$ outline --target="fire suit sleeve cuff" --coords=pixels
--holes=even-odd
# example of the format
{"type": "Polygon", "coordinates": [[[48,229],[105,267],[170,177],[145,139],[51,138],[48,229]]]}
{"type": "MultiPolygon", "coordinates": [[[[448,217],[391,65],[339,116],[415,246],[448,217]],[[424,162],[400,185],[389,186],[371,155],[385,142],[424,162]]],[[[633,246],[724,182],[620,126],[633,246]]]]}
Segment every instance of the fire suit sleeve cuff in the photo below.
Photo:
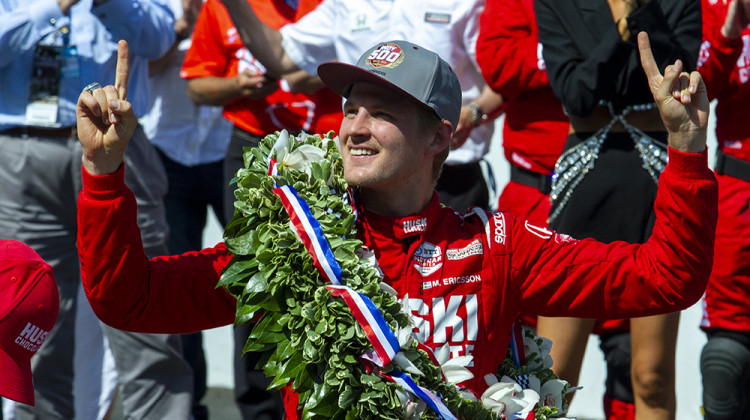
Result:
{"type": "Polygon", "coordinates": [[[704,179],[711,176],[711,172],[708,166],[708,149],[706,148],[703,152],[695,153],[681,152],[669,147],[668,150],[669,162],[664,171],[672,177],[680,180],[689,181],[704,179]]]}
{"type": "Polygon", "coordinates": [[[83,190],[90,195],[99,199],[109,199],[117,196],[121,196],[127,189],[124,178],[125,170],[123,163],[115,172],[103,175],[91,175],[82,165],[82,180],[83,190]]]}

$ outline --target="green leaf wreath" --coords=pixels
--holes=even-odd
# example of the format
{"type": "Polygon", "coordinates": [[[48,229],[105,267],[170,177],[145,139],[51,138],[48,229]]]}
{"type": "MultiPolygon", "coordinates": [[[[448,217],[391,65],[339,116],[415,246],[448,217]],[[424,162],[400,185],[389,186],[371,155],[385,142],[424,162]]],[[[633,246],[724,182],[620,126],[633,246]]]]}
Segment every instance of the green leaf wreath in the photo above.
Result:
{"type": "Polygon", "coordinates": [[[244,350],[263,353],[259,365],[272,380],[270,389],[279,389],[290,383],[299,396],[300,408],[304,419],[327,418],[367,419],[439,418],[423,402],[394,383],[367,369],[359,357],[372,348],[364,332],[342,299],[332,297],[322,276],[313,265],[312,259],[295,232],[280,200],[273,191],[277,186],[292,185],[318,221],[342,271],[342,283],[371,299],[398,338],[401,349],[392,362],[380,369],[383,374],[395,369],[407,372],[416,383],[436,394],[457,418],[474,419],[492,419],[505,417],[499,410],[486,407],[469,391],[460,391],[454,384],[470,378],[470,373],[463,366],[469,362],[460,358],[447,360],[447,352],[436,351],[441,366],[437,366],[417,344],[411,333],[413,326],[395,291],[383,283],[375,258],[356,237],[355,214],[349,203],[341,158],[332,132],[324,136],[312,135],[296,139],[283,131],[265,137],[256,148],[246,148],[244,155],[245,167],[236,173],[235,214],[225,231],[225,243],[233,257],[223,272],[217,287],[223,286],[237,298],[236,325],[255,322],[244,350]],[[269,160],[272,156],[278,163],[278,176],[268,176],[269,160]]]}

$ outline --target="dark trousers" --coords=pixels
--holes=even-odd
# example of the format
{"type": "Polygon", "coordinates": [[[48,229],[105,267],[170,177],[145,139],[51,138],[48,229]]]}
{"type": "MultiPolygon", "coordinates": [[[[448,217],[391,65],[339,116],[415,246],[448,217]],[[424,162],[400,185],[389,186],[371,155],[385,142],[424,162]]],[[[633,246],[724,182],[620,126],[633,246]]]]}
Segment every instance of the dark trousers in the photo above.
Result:
{"type": "MultiPolygon", "coordinates": [[[[203,247],[202,236],[209,215],[207,207],[211,206],[222,226],[226,224],[224,206],[223,161],[219,161],[190,167],[181,164],[169,158],[161,150],[157,149],[166,170],[169,182],[169,187],[164,200],[168,224],[170,231],[168,246],[170,254],[181,254],[185,252],[199,250],[203,247]]],[[[181,335],[183,355],[193,369],[194,376],[193,403],[191,412],[194,419],[199,420],[208,419],[208,408],[200,402],[206,393],[207,387],[206,364],[202,332],[181,335]]],[[[216,244],[205,244],[210,247],[216,244]]]]}

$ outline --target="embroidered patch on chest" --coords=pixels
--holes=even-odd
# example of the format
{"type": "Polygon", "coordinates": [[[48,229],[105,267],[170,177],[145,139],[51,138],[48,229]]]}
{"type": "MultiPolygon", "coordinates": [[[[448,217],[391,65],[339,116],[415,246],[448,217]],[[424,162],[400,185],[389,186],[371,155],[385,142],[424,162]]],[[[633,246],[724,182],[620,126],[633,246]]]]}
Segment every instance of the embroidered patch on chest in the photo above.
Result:
{"type": "Polygon", "coordinates": [[[480,239],[475,239],[467,245],[462,247],[456,248],[450,248],[446,250],[446,259],[450,261],[461,260],[472,256],[479,255],[483,255],[483,247],[480,239]]]}
{"type": "Polygon", "coordinates": [[[425,12],[424,22],[437,23],[446,23],[444,24],[450,23],[451,19],[451,15],[447,13],[429,12],[425,12]]]}
{"type": "Polygon", "coordinates": [[[427,242],[423,242],[414,253],[413,262],[414,268],[423,276],[428,276],[439,270],[443,264],[443,260],[442,249],[438,246],[427,242]]]}
{"type": "Polygon", "coordinates": [[[373,30],[372,29],[367,13],[356,13],[351,15],[350,20],[350,29],[351,33],[365,32],[373,30]]]}

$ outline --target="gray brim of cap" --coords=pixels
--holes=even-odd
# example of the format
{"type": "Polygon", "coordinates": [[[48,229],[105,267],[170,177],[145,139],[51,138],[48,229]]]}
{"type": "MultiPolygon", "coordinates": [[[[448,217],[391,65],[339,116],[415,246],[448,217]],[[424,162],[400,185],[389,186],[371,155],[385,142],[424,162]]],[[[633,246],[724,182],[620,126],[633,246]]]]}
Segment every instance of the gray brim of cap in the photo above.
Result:
{"type": "Polygon", "coordinates": [[[415,103],[422,106],[438,115],[439,118],[443,119],[434,108],[424,103],[395,84],[370,71],[354,65],[337,62],[327,62],[318,66],[317,72],[322,82],[329,88],[344,98],[348,98],[354,83],[369,83],[382,86],[398,92],[409,98],[415,103]]]}

